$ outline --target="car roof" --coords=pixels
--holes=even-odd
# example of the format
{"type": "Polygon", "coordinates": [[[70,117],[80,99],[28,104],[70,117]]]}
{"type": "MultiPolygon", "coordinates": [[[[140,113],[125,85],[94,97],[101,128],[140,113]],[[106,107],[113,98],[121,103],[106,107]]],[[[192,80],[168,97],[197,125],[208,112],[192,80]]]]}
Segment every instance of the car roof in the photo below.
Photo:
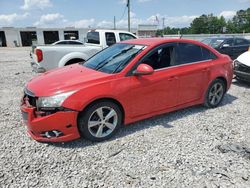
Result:
{"type": "Polygon", "coordinates": [[[120,42],[121,43],[127,44],[142,45],[149,46],[150,48],[154,48],[154,47],[162,44],[178,42],[189,43],[197,45],[204,47],[208,49],[218,56],[220,56],[220,53],[213,48],[208,45],[205,44],[201,42],[194,40],[178,38],[162,38],[158,37],[160,38],[143,38],[127,40],[120,42]]]}
{"type": "Polygon", "coordinates": [[[204,44],[198,41],[188,39],[172,38],[162,38],[158,37],[160,38],[146,38],[134,39],[122,41],[122,43],[135,44],[139,45],[154,46],[166,43],[177,42],[184,42],[191,43],[199,45],[204,46],[204,44]]]}

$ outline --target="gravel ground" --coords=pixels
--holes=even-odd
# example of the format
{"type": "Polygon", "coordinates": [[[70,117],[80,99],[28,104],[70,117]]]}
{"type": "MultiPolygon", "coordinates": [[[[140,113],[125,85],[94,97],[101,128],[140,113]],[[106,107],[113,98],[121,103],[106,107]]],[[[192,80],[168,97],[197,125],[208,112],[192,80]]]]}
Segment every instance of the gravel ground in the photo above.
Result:
{"type": "Polygon", "coordinates": [[[1,88],[0,95],[0,187],[133,187],[250,187],[250,86],[235,81],[225,98],[222,105],[215,109],[207,109],[201,106],[197,106],[138,122],[122,128],[113,139],[100,143],[95,143],[80,139],[72,142],[55,144],[39,143],[29,138],[26,133],[26,129],[22,122],[19,106],[24,84],[36,74],[31,71],[29,60],[29,48],[0,48],[0,64],[1,68],[0,81],[1,88]]]}

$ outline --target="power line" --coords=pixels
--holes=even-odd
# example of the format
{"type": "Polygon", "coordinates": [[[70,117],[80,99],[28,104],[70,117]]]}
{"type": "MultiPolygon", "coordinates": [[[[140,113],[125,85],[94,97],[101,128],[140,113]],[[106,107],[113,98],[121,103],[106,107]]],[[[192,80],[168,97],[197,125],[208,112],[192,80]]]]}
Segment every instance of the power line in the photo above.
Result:
{"type": "Polygon", "coordinates": [[[123,13],[119,20],[122,20],[125,15],[125,14],[127,7],[127,3],[124,8],[123,13]]]}

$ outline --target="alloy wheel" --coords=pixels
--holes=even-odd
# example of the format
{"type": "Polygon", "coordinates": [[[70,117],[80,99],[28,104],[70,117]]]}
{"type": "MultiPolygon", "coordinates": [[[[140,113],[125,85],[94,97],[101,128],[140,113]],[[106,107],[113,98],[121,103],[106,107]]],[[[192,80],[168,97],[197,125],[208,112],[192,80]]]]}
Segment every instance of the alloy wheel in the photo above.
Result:
{"type": "Polygon", "coordinates": [[[88,120],[88,129],[92,136],[96,137],[97,138],[102,138],[107,136],[111,134],[115,129],[118,123],[118,115],[116,111],[112,108],[107,106],[103,106],[96,109],[90,116],[88,120]]]}
{"type": "Polygon", "coordinates": [[[222,98],[224,93],[224,89],[223,85],[219,82],[215,83],[211,88],[209,94],[209,100],[210,104],[212,104],[214,106],[218,105],[220,102],[222,98]]]}

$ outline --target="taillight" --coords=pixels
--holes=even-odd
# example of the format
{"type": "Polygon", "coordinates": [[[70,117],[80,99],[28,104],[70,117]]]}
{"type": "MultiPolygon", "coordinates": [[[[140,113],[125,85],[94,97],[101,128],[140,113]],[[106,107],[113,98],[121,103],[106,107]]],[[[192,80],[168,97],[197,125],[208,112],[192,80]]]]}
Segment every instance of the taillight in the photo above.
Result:
{"type": "Polygon", "coordinates": [[[35,53],[37,57],[37,61],[40,62],[43,60],[43,54],[42,50],[38,49],[35,49],[35,53]]]}

